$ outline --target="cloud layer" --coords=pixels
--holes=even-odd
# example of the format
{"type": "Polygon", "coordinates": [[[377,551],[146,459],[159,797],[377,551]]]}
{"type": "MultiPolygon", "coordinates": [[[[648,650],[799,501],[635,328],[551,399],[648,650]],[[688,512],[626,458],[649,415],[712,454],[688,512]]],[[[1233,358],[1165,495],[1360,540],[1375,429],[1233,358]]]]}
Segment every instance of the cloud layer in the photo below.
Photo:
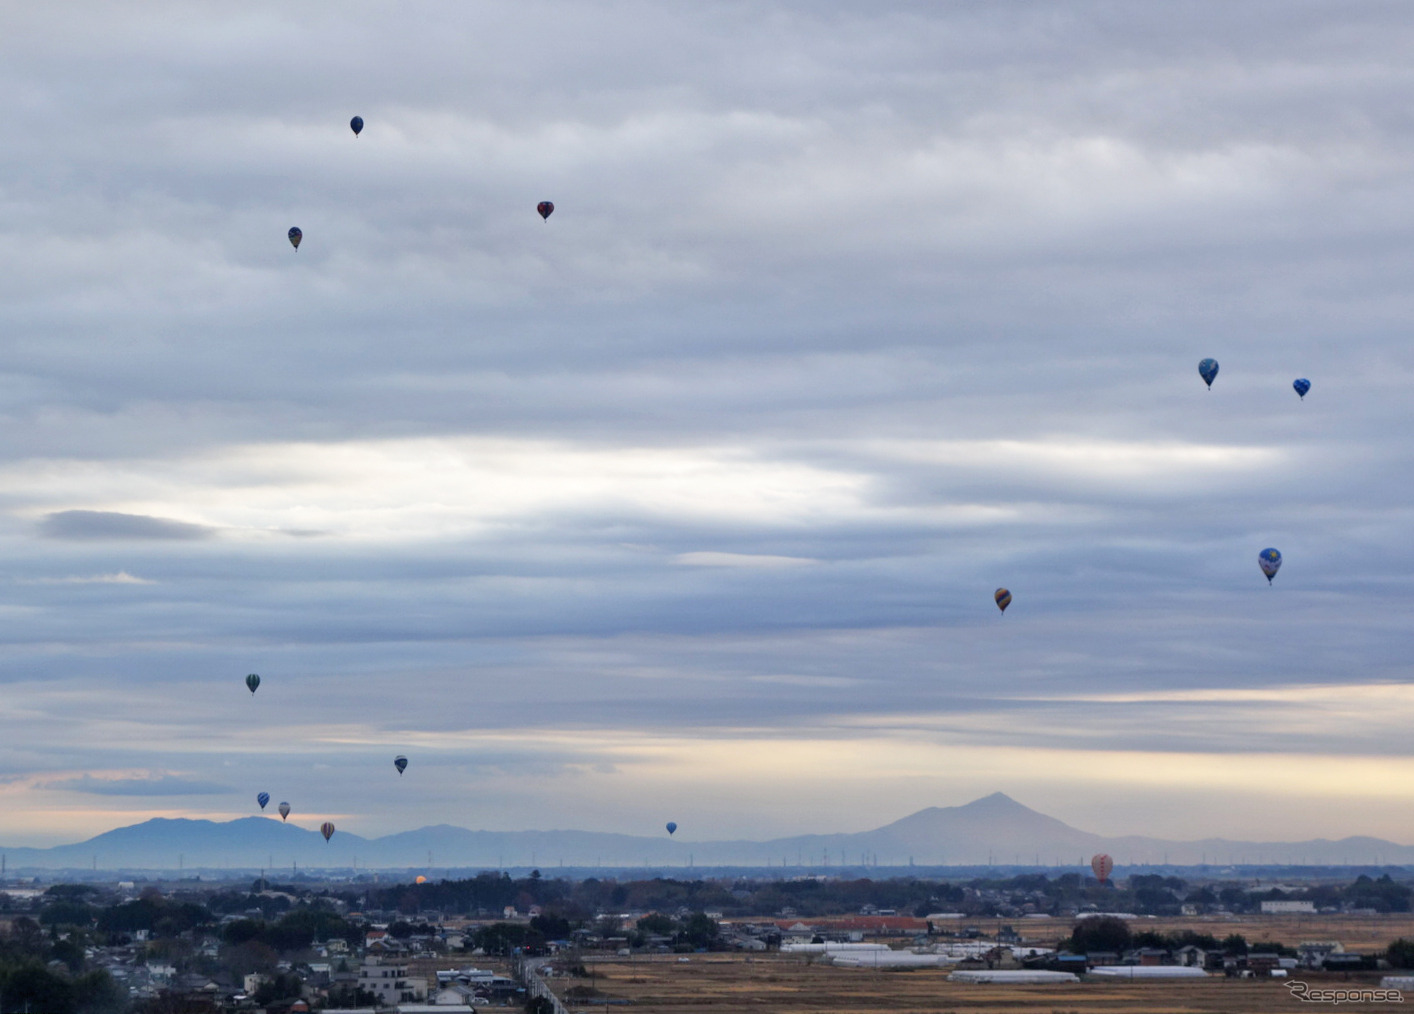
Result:
{"type": "Polygon", "coordinates": [[[715,5],[698,9],[606,2],[405,8],[335,3],[188,12],[91,4],[72,17],[30,7],[0,17],[0,415],[0,780],[10,844],[48,844],[149,815],[238,816],[262,789],[368,836],[444,820],[480,827],[658,828],[670,812],[689,838],[857,829],[997,790],[1099,833],[1414,837],[1388,806],[1404,785],[1411,586],[1409,403],[1414,127],[1407,111],[1414,18],[1400,5],[1243,4],[715,5]],[[1267,772],[1261,790],[1193,791],[1227,772],[1267,772]],[[1270,590],[1255,562],[1269,544],[1286,557],[1270,590]],[[1195,369],[1209,355],[1223,366],[1210,393],[1195,369]],[[1003,584],[1016,598],[1003,618],[991,601],[1003,584]]]}

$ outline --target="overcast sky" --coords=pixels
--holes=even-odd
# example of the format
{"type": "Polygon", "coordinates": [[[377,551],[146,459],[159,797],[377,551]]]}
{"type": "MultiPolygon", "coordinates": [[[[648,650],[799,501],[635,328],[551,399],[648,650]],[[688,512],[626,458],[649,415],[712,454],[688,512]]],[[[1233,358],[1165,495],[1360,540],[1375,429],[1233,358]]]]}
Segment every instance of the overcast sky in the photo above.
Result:
{"type": "Polygon", "coordinates": [[[1413,629],[1414,11],[1406,3],[341,3],[7,5],[0,33],[0,845],[53,845],[154,816],[238,818],[264,789],[310,827],[327,818],[368,837],[440,822],[488,830],[567,827],[705,839],[868,829],[930,805],[956,805],[995,791],[1097,833],[1293,838],[1367,833],[1414,843],[1413,629]],[[1286,558],[1271,588],[1256,565],[1268,545],[1286,558]],[[1222,365],[1210,392],[1196,370],[1209,355],[1222,365]]]}

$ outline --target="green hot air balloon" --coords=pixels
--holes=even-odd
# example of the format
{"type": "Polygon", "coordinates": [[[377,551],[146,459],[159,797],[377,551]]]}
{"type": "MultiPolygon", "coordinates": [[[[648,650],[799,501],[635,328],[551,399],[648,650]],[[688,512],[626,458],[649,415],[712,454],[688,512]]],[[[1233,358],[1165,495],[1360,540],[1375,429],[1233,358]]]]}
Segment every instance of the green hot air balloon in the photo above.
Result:
{"type": "Polygon", "coordinates": [[[253,673],[246,676],[245,682],[251,693],[254,694],[261,683],[261,679],[259,675],[253,673]]]}

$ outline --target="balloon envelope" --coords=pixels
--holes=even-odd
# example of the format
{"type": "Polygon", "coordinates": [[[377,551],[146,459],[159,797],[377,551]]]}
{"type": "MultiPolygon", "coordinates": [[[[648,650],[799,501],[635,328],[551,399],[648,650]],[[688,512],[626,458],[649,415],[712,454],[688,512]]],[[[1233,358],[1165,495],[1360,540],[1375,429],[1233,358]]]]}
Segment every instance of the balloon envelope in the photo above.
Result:
{"type": "Polygon", "coordinates": [[[1008,589],[1004,588],[998,588],[994,594],[994,598],[999,609],[1004,613],[1007,607],[1011,604],[1012,596],[1008,589]]]}
{"type": "Polygon", "coordinates": [[[1270,584],[1280,568],[1282,561],[1281,553],[1276,548],[1267,548],[1259,553],[1259,565],[1270,584]]]}
{"type": "Polygon", "coordinates": [[[399,755],[394,760],[394,765],[400,775],[404,772],[408,764],[407,757],[399,755]]]}
{"type": "Polygon", "coordinates": [[[297,251],[302,239],[302,231],[297,227],[291,227],[288,232],[289,241],[297,251]]]}
{"type": "Polygon", "coordinates": [[[666,829],[671,836],[675,832],[677,828],[677,824],[671,821],[666,824],[666,829]]]}
{"type": "Polygon", "coordinates": [[[1092,857],[1091,864],[1092,870],[1099,881],[1103,883],[1108,879],[1109,875],[1113,868],[1113,862],[1110,856],[1106,854],[1098,854],[1092,857]]]}
{"type": "Polygon", "coordinates": [[[1206,358],[1200,361],[1198,368],[1201,377],[1210,389],[1219,369],[1219,363],[1214,359],[1210,358],[1206,358]]]}
{"type": "Polygon", "coordinates": [[[1309,392],[1311,385],[1310,380],[1303,378],[1298,378],[1293,383],[1293,388],[1303,401],[1305,395],[1309,392]]]}
{"type": "Polygon", "coordinates": [[[261,810],[264,810],[269,801],[270,797],[269,793],[265,792],[259,792],[256,798],[261,810]]]}
{"type": "Polygon", "coordinates": [[[554,210],[554,203],[547,201],[542,201],[537,206],[537,210],[543,219],[547,219],[554,210]]]}
{"type": "Polygon", "coordinates": [[[281,815],[282,821],[286,820],[291,810],[290,803],[282,801],[278,806],[278,811],[281,815]]]}
{"type": "Polygon", "coordinates": [[[332,836],[335,831],[334,823],[325,821],[321,826],[321,833],[327,842],[332,836]]]}
{"type": "Polygon", "coordinates": [[[261,682],[260,676],[252,673],[246,676],[245,682],[251,693],[254,694],[261,682]]]}
{"type": "Polygon", "coordinates": [[[350,122],[350,127],[357,138],[363,128],[364,124],[362,117],[355,115],[350,122]]]}

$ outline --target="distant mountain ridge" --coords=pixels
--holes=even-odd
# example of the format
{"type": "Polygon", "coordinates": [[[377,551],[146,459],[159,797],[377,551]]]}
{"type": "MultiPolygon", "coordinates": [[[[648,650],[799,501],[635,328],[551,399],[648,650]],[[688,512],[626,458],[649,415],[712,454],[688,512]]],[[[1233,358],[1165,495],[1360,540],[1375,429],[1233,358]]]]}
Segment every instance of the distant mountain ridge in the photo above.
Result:
{"type": "Polygon", "coordinates": [[[961,806],[927,808],[869,832],[793,836],[766,841],[690,841],[685,833],[673,838],[565,830],[501,832],[437,825],[371,839],[340,830],[326,843],[317,831],[270,817],[252,816],[229,821],[155,819],[109,831],[83,842],[44,849],[0,847],[9,869],[120,869],[141,870],[302,868],[311,869],[415,869],[540,867],[648,867],[729,866],[788,867],[1000,865],[1084,866],[1094,852],[1108,852],[1119,866],[1131,864],[1256,864],[1318,865],[1414,863],[1414,847],[1368,837],[1296,842],[1242,842],[1215,838],[1182,842],[1141,836],[1106,837],[1078,830],[998,792],[961,806]]]}

